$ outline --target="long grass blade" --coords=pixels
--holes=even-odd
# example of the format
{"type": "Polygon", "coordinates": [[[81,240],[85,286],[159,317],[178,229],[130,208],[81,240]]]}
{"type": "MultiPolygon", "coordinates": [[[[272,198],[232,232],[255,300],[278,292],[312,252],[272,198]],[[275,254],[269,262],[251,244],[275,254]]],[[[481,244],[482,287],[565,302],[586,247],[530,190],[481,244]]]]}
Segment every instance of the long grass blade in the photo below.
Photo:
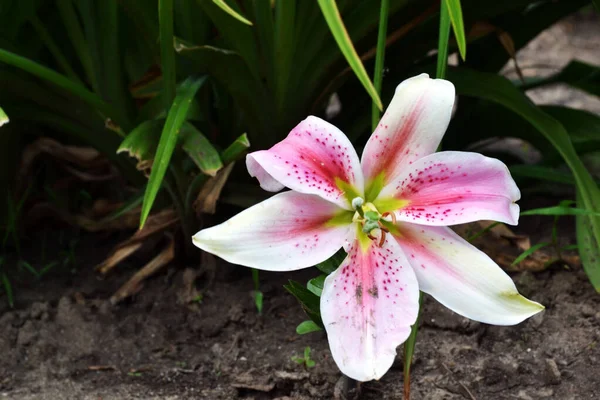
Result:
{"type": "Polygon", "coordinates": [[[528,249],[520,254],[511,264],[512,265],[516,265],[540,249],[547,246],[551,245],[551,243],[543,242],[539,243],[535,244],[537,245],[532,246],[528,249]]]}
{"type": "Polygon", "coordinates": [[[170,107],[175,97],[176,91],[176,78],[175,61],[173,17],[173,0],[159,0],[158,4],[159,18],[160,47],[161,53],[161,61],[163,84],[163,101],[167,110],[170,107]]]}
{"type": "Polygon", "coordinates": [[[2,282],[7,298],[10,308],[14,308],[14,301],[12,285],[6,273],[2,273],[2,282]]]}
{"type": "Polygon", "coordinates": [[[293,45],[294,41],[294,27],[296,7],[296,0],[279,0],[276,2],[275,15],[275,24],[274,47],[276,101],[278,114],[284,112],[286,99],[289,99],[288,86],[293,59],[295,49],[293,45]]]}
{"type": "Polygon", "coordinates": [[[0,127],[8,123],[9,122],[9,118],[2,108],[0,106],[0,127]]]}
{"type": "Polygon", "coordinates": [[[40,78],[61,88],[84,101],[96,109],[107,117],[114,118],[119,125],[121,122],[117,120],[119,113],[108,103],[103,100],[97,95],[91,92],[83,86],[52,70],[26,58],[0,48],[0,62],[2,62],[20,69],[40,78]]]}
{"type": "Polygon", "coordinates": [[[214,3],[224,11],[234,18],[243,23],[251,26],[254,24],[253,23],[244,17],[228,5],[226,4],[224,0],[213,0],[214,3]]]}
{"type": "Polygon", "coordinates": [[[85,73],[86,78],[93,88],[97,88],[97,84],[92,65],[92,60],[90,56],[88,46],[81,26],[71,0],[57,0],[57,7],[68,36],[73,46],[85,73]]]}
{"type": "Polygon", "coordinates": [[[103,92],[104,99],[108,101],[115,106],[123,122],[122,129],[127,131],[133,128],[133,117],[135,113],[134,105],[125,79],[124,60],[124,42],[120,36],[123,26],[120,19],[118,0],[103,0],[105,1],[95,2],[96,15],[92,16],[98,20],[96,24],[97,34],[97,46],[99,47],[102,67],[100,84],[105,87],[103,92]]]}
{"type": "Polygon", "coordinates": [[[332,34],[334,37],[341,51],[352,69],[380,111],[383,109],[382,103],[378,94],[366,71],[362,62],[355,49],[351,39],[345,27],[335,1],[333,0],[318,0],[319,5],[332,34]]]}
{"type": "MultiPolygon", "coordinates": [[[[387,26],[389,10],[389,0],[381,0],[378,34],[374,76],[374,86],[377,94],[381,95],[386,45],[387,26]]],[[[372,131],[374,131],[380,119],[381,112],[377,105],[373,101],[372,106],[372,131]]]]}
{"type": "Polygon", "coordinates": [[[458,46],[461,57],[464,61],[466,58],[466,38],[464,28],[464,24],[461,5],[460,0],[442,0],[442,3],[445,3],[453,29],[455,38],[458,46]]]}
{"type": "MultiPolygon", "coordinates": [[[[598,260],[600,260],[600,247],[597,240],[589,233],[593,232],[593,220],[583,215],[578,215],[576,218],[576,235],[579,254],[585,271],[596,291],[600,292],[600,268],[598,268],[598,260]]],[[[578,189],[576,195],[577,205],[583,205],[581,190],[578,189]]]]}
{"type": "Polygon", "coordinates": [[[170,109],[163,129],[156,153],[148,184],[145,192],[140,221],[140,228],[143,227],[150,212],[162,183],[178,139],[180,129],[187,117],[187,113],[190,107],[191,102],[196,93],[205,81],[207,77],[195,78],[191,77],[184,81],[180,88],[180,92],[176,96],[170,109]]]}
{"type": "Polygon", "coordinates": [[[596,212],[586,209],[573,207],[563,206],[555,206],[553,207],[549,207],[533,209],[521,212],[519,216],[547,215],[545,216],[570,216],[583,215],[600,217],[600,212],[596,212]]]}
{"type": "Polygon", "coordinates": [[[448,8],[444,4],[447,0],[442,0],[440,7],[440,19],[438,43],[437,65],[436,72],[436,77],[439,79],[444,79],[446,75],[448,56],[448,44],[450,32],[450,18],[448,8]]]}
{"type": "Polygon", "coordinates": [[[54,58],[58,65],[69,78],[76,82],[81,83],[80,79],[72,68],[69,62],[58,45],[54,40],[40,19],[36,16],[32,16],[29,21],[42,41],[54,58]]]}

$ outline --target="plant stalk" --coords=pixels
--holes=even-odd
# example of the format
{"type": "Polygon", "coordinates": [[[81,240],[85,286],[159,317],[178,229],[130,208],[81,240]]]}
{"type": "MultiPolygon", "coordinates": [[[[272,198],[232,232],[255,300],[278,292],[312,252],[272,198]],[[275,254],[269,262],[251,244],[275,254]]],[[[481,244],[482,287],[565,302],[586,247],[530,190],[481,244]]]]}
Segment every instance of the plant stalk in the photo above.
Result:
{"type": "MultiPolygon", "coordinates": [[[[378,35],[376,57],[374,75],[374,88],[380,98],[381,96],[381,91],[383,75],[387,33],[387,28],[389,9],[389,0],[382,0],[381,3],[378,35]]],[[[380,119],[381,112],[377,104],[373,100],[372,105],[372,131],[374,131],[380,119]]]]}
{"type": "Polygon", "coordinates": [[[404,366],[403,370],[404,388],[404,400],[410,400],[410,373],[411,365],[417,338],[418,328],[422,313],[423,293],[419,291],[419,307],[417,319],[414,325],[412,326],[410,335],[404,345],[404,366]]]}

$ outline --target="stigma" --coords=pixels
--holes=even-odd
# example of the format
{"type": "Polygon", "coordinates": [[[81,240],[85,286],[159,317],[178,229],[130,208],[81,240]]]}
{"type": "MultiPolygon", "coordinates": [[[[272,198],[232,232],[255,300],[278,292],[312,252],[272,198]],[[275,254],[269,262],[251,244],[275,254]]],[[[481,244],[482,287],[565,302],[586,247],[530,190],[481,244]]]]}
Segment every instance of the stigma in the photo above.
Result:
{"type": "Polygon", "coordinates": [[[387,212],[380,214],[375,206],[371,202],[365,203],[361,197],[357,197],[352,200],[352,206],[356,212],[353,218],[353,221],[362,225],[362,231],[370,239],[377,242],[378,246],[382,247],[385,242],[387,233],[389,233],[389,229],[385,226],[383,222],[390,222],[395,225],[396,223],[396,217],[394,213],[387,212]]]}

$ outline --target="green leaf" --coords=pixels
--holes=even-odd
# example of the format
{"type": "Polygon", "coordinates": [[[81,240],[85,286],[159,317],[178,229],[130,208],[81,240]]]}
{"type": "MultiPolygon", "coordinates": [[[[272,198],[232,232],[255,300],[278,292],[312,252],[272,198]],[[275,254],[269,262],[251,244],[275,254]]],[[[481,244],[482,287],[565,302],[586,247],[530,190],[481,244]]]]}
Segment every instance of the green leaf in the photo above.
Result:
{"type": "Polygon", "coordinates": [[[228,14],[244,24],[252,26],[254,24],[253,23],[241,15],[229,6],[226,4],[224,0],[212,0],[215,4],[228,14]]]}
{"type": "MultiPolygon", "coordinates": [[[[381,0],[379,23],[376,55],[374,75],[374,86],[377,93],[380,97],[381,93],[386,46],[388,17],[389,11],[389,0],[381,0]]],[[[371,113],[372,117],[371,124],[372,131],[375,131],[380,119],[380,110],[375,102],[373,102],[371,113]]]]}
{"type": "Polygon", "coordinates": [[[297,326],[296,331],[297,334],[301,335],[318,331],[322,330],[321,327],[320,327],[311,320],[306,320],[308,321],[304,321],[297,326]]]}
{"type": "MultiPolygon", "coordinates": [[[[583,215],[578,215],[576,218],[576,235],[579,254],[585,271],[596,291],[600,293],[600,268],[598,268],[600,257],[600,246],[596,240],[594,240],[594,236],[589,233],[593,231],[592,219],[583,215]]],[[[578,205],[583,205],[580,190],[577,190],[576,199],[578,205]]]]}
{"type": "MultiPolygon", "coordinates": [[[[245,24],[232,23],[231,17],[223,12],[213,1],[201,0],[199,4],[210,19],[218,32],[220,39],[218,43],[220,47],[228,47],[240,56],[249,70],[254,79],[258,80],[263,79],[259,71],[260,65],[260,52],[254,34],[254,29],[245,24]]],[[[233,3],[234,8],[237,5],[233,3]]]]}
{"type": "Polygon", "coordinates": [[[5,50],[0,49],[0,62],[8,64],[27,72],[63,89],[84,101],[108,117],[115,119],[118,124],[123,124],[126,122],[118,120],[119,113],[109,104],[104,101],[97,95],[91,92],[81,85],[76,83],[62,75],[31,60],[5,50]]]}
{"type": "MultiPolygon", "coordinates": [[[[269,126],[271,118],[265,110],[274,108],[271,103],[272,99],[260,81],[254,76],[252,71],[242,57],[234,51],[208,46],[197,46],[178,38],[175,41],[175,49],[179,54],[192,60],[200,71],[206,71],[225,87],[239,107],[244,110],[245,117],[249,126],[256,132],[265,132],[264,127],[269,126]]],[[[261,147],[269,147],[276,141],[266,135],[266,137],[252,137],[253,143],[257,145],[256,141],[263,141],[261,147]]]]}
{"type": "Polygon", "coordinates": [[[501,223],[499,222],[494,222],[481,230],[468,237],[467,240],[468,242],[472,242],[494,228],[495,227],[501,223]]]}
{"type": "MultiPolygon", "coordinates": [[[[275,25],[272,0],[254,0],[253,3],[254,18],[256,23],[254,26],[258,48],[260,49],[262,62],[263,71],[266,81],[266,86],[272,90],[276,87],[275,80],[278,79],[274,72],[275,68],[275,42],[276,38],[275,33],[275,25]]],[[[292,51],[298,47],[292,45],[288,51],[292,51]]],[[[204,43],[202,42],[196,41],[196,43],[204,43]]]]}
{"type": "Polygon", "coordinates": [[[514,265],[518,264],[526,258],[538,250],[542,248],[550,245],[550,243],[542,242],[531,247],[519,255],[510,265],[514,265]]]}
{"type": "Polygon", "coordinates": [[[586,215],[589,216],[600,216],[600,212],[595,212],[585,209],[572,207],[558,206],[553,206],[555,207],[550,207],[534,209],[521,212],[519,216],[545,215],[558,216],[586,215]]]}
{"type": "Polygon", "coordinates": [[[323,328],[323,323],[320,314],[320,298],[316,295],[304,287],[303,285],[296,281],[290,280],[288,284],[283,287],[290,292],[300,303],[303,309],[310,319],[319,326],[323,328]]]}
{"type": "Polygon", "coordinates": [[[335,1],[331,0],[318,0],[319,5],[327,23],[341,51],[352,69],[374,102],[381,111],[383,108],[382,103],[378,94],[366,71],[362,62],[357,53],[345,27],[335,1]]]}
{"type": "Polygon", "coordinates": [[[126,153],[130,156],[135,158],[140,162],[145,162],[154,160],[155,155],[158,143],[161,136],[161,129],[165,121],[161,120],[148,120],[143,122],[130,132],[122,142],[117,151],[117,153],[126,153]]]}
{"type": "Polygon", "coordinates": [[[562,69],[562,70],[555,74],[545,78],[529,78],[522,87],[523,91],[550,84],[565,83],[584,91],[595,96],[600,96],[600,66],[592,65],[577,60],[573,60],[562,69]]]}
{"type": "Polygon", "coordinates": [[[87,79],[93,88],[97,88],[97,83],[95,80],[95,76],[93,71],[92,62],[85,37],[78,17],[73,6],[72,0],[57,0],[56,4],[61,17],[62,22],[70,41],[73,46],[85,73],[87,79]]]}
{"type": "MultiPolygon", "coordinates": [[[[484,73],[461,68],[449,71],[450,80],[454,83],[459,94],[476,97],[498,103],[511,110],[529,122],[551,143],[564,160],[572,172],[581,196],[579,204],[580,208],[584,208],[594,213],[600,212],[600,191],[596,183],[579,158],[563,125],[534,104],[530,100],[505,78],[494,74],[484,73]]],[[[591,228],[588,233],[596,245],[600,245],[600,218],[593,215],[581,216],[590,220],[585,224],[591,228]]],[[[592,269],[600,271],[600,263],[596,263],[587,266],[588,270],[592,269]]],[[[595,286],[598,291],[600,286],[595,286]]]]}
{"type": "Polygon", "coordinates": [[[263,306],[263,297],[264,299],[263,293],[259,290],[254,290],[253,293],[255,304],[258,314],[262,314],[263,306]]]}
{"type": "Polygon", "coordinates": [[[161,62],[163,89],[162,95],[165,108],[169,108],[176,94],[176,78],[175,61],[173,17],[173,0],[158,0],[159,23],[161,62]]]}
{"type": "Polygon", "coordinates": [[[289,99],[288,87],[295,49],[293,45],[294,37],[294,28],[296,5],[296,0],[277,0],[275,8],[274,54],[275,88],[275,96],[278,113],[283,113],[285,109],[286,100],[289,99]]]}
{"type": "Polygon", "coordinates": [[[97,85],[94,89],[103,99],[114,107],[115,114],[109,116],[113,122],[125,131],[133,129],[132,117],[134,112],[134,105],[125,81],[125,73],[123,67],[123,46],[125,42],[120,39],[120,32],[123,27],[120,18],[118,1],[113,0],[105,1],[98,1],[87,0],[74,2],[79,9],[90,55],[97,85]]]}
{"type": "Polygon", "coordinates": [[[9,118],[1,107],[0,108],[0,127],[5,124],[6,124],[9,122],[9,118]]]}
{"type": "Polygon", "coordinates": [[[246,132],[240,136],[230,145],[226,149],[222,151],[221,155],[221,159],[224,164],[228,164],[235,161],[245,153],[250,146],[250,142],[249,141],[246,132]]]}
{"type": "Polygon", "coordinates": [[[205,175],[214,176],[224,166],[218,152],[210,142],[195,126],[188,122],[187,122],[181,127],[180,138],[183,150],[189,155],[192,160],[205,175]]]}
{"type": "Polygon", "coordinates": [[[139,194],[128,201],[116,210],[99,221],[100,224],[109,222],[117,219],[142,204],[143,198],[143,193],[139,194]]]}
{"type": "Polygon", "coordinates": [[[314,266],[325,274],[328,275],[336,270],[346,257],[346,252],[341,248],[338,252],[328,259],[314,266]]]}
{"type": "Polygon", "coordinates": [[[143,227],[158,193],[177,142],[181,126],[185,122],[190,105],[196,93],[205,81],[207,77],[196,78],[190,77],[180,86],[180,91],[175,98],[169,112],[160,138],[153,165],[144,197],[140,221],[140,228],[143,227]]]}
{"type": "Polygon", "coordinates": [[[551,182],[574,185],[575,181],[570,173],[562,172],[549,167],[533,165],[517,165],[509,167],[511,175],[518,178],[519,177],[531,178],[539,180],[543,180],[551,182]]]}
{"type": "Polygon", "coordinates": [[[326,275],[321,275],[317,277],[309,280],[307,284],[307,289],[311,291],[311,292],[320,297],[321,296],[324,285],[324,280],[325,282],[326,275]]]}
{"type": "Polygon", "coordinates": [[[440,21],[439,25],[438,48],[437,59],[436,78],[443,79],[445,78],[448,60],[448,50],[451,22],[448,7],[445,6],[446,0],[442,0],[440,7],[440,21]]]}
{"type": "MultiPolygon", "coordinates": [[[[509,136],[523,139],[542,153],[544,164],[551,166],[562,164],[563,160],[557,149],[546,140],[532,124],[522,117],[501,105],[489,102],[476,102],[465,107],[459,107],[451,125],[444,139],[444,146],[447,150],[451,149],[462,150],[466,149],[472,144],[483,140],[509,136]]],[[[541,110],[560,122],[568,133],[574,147],[579,155],[600,150],[600,117],[587,111],[579,110],[558,106],[540,106],[541,110]]]]}
{"type": "Polygon", "coordinates": [[[598,13],[599,11],[600,13],[600,0],[592,0],[592,2],[595,7],[598,13]]]}
{"type": "Polygon", "coordinates": [[[43,23],[35,14],[30,20],[30,22],[37,34],[54,58],[57,64],[69,78],[78,83],[82,82],[72,68],[69,61],[65,56],[60,46],[55,42],[50,33],[46,28],[43,23]]]}
{"type": "Polygon", "coordinates": [[[460,0],[441,0],[445,4],[448,11],[459,50],[462,59],[465,60],[466,58],[466,41],[462,11],[460,0]]]}
{"type": "Polygon", "coordinates": [[[21,260],[19,263],[20,266],[24,268],[37,278],[40,278],[40,276],[37,270],[30,264],[24,260],[21,260]]]}

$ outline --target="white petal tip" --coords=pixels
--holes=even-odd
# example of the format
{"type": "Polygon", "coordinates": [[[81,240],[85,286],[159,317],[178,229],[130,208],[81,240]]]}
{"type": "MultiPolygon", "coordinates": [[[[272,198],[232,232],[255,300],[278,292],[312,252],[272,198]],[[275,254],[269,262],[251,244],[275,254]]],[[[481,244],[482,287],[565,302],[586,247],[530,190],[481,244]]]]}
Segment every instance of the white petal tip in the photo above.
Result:
{"type": "Polygon", "coordinates": [[[507,223],[514,226],[518,225],[519,221],[520,212],[520,208],[518,204],[512,203],[509,207],[510,220],[507,223]]]}
{"type": "Polygon", "coordinates": [[[500,295],[508,301],[509,309],[505,318],[504,321],[497,321],[491,323],[495,325],[516,325],[546,309],[542,304],[528,299],[517,292],[512,292],[500,295]]]}
{"type": "Polygon", "coordinates": [[[201,231],[192,236],[192,243],[197,247],[204,250],[200,235],[202,231],[201,231]]]}

